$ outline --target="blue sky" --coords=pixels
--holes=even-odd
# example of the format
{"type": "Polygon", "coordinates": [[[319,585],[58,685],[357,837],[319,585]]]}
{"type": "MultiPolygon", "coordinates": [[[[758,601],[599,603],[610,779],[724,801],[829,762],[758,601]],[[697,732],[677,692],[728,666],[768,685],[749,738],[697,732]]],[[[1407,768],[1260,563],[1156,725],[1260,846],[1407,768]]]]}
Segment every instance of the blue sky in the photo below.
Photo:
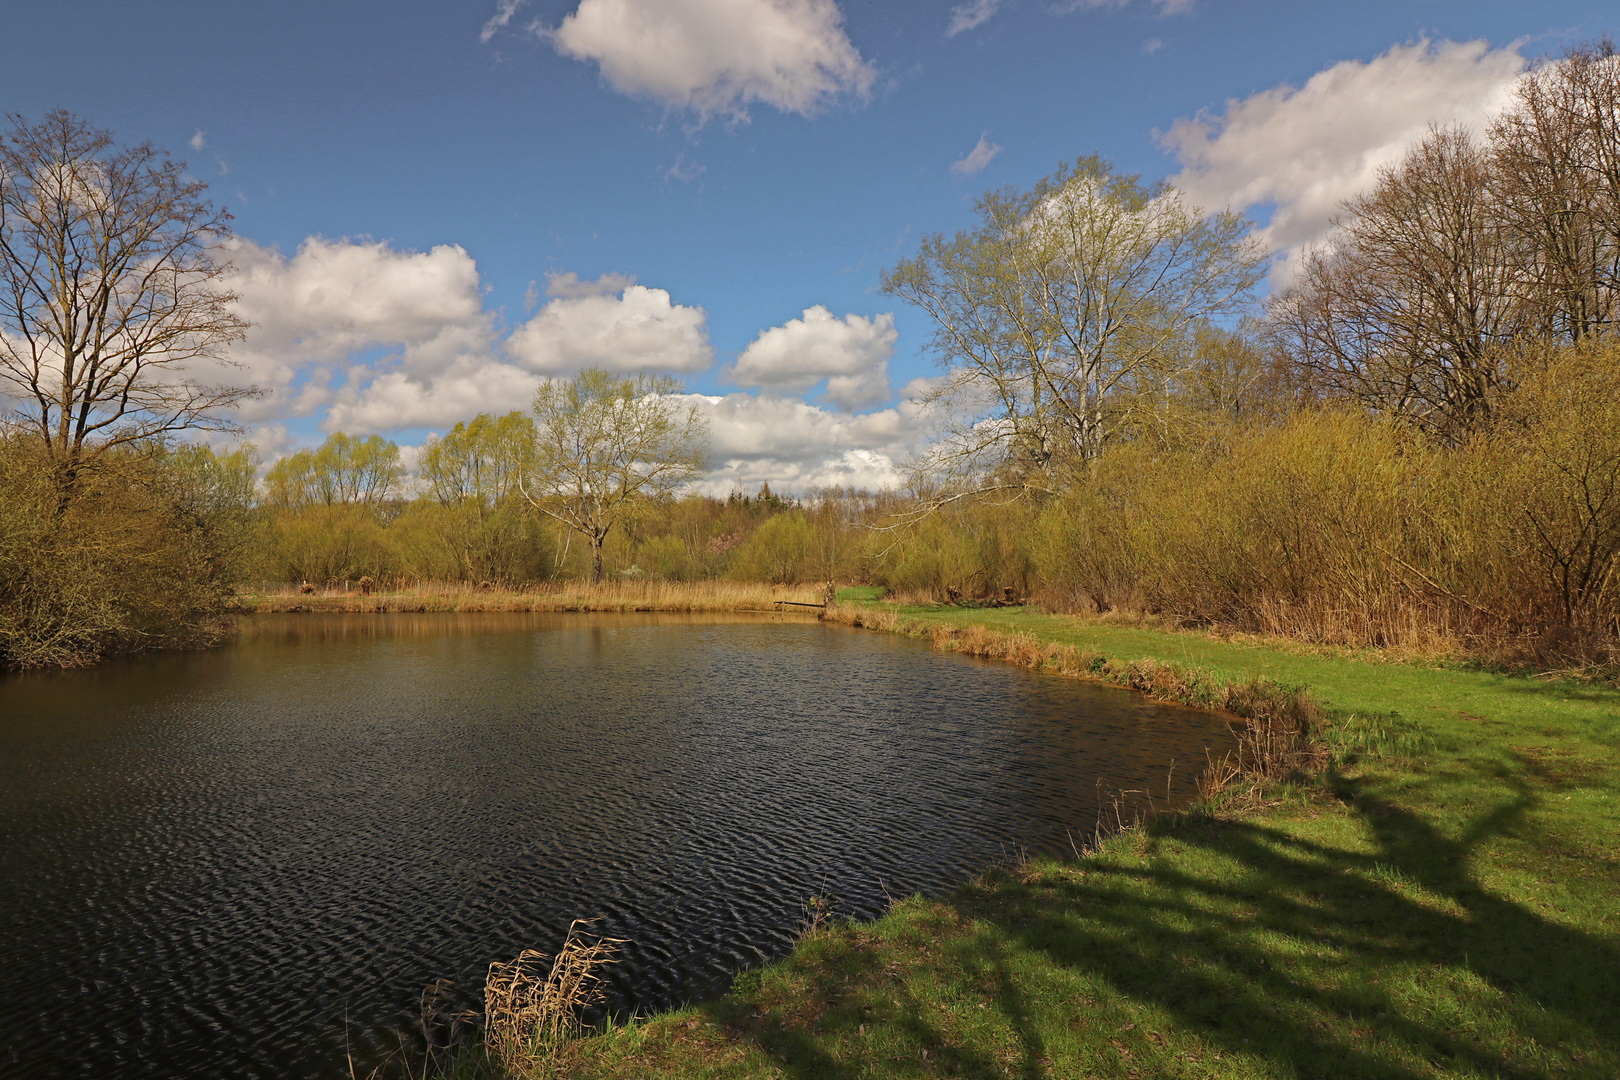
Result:
{"type": "Polygon", "coordinates": [[[60,105],[131,141],[149,140],[181,156],[236,216],[245,313],[261,325],[237,357],[270,395],[243,417],[269,456],[334,429],[382,430],[409,445],[481,409],[520,408],[536,379],[596,362],[677,372],[713,412],[717,464],[711,487],[885,481],[923,430],[902,401],[908,381],[929,374],[926,319],[877,291],[879,272],[913,250],[919,234],[970,226],[973,197],[990,186],[1030,184],[1065,160],[1096,151],[1148,179],[1175,178],[1205,206],[1233,202],[1272,227],[1262,236],[1283,256],[1320,233],[1333,206],[1432,122],[1478,122],[1501,104],[1523,62],[1616,29],[1613,7],[1589,2],[1371,2],[1340,4],[1199,1],[884,3],[823,0],[568,0],[256,4],[122,1],[18,4],[0,41],[0,103],[31,118],[60,105]]]}

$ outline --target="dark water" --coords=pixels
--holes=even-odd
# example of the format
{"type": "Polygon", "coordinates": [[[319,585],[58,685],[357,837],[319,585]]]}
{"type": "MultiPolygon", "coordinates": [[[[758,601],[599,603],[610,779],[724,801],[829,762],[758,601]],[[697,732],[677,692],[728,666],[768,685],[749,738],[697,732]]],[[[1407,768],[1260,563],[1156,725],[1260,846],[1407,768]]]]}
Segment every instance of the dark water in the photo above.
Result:
{"type": "Polygon", "coordinates": [[[422,986],[441,976],[457,978],[465,1004],[475,1003],[487,964],[530,946],[551,951],[574,916],[601,916],[600,931],[632,941],[612,978],[613,1008],[645,1011],[722,991],[735,971],[786,952],[811,894],[839,896],[845,914],[875,916],[892,896],[941,890],[1018,847],[1056,853],[1097,824],[1099,788],[1151,788],[1185,800],[1205,750],[1229,739],[1218,719],[1116,691],[936,653],[910,640],[806,622],[564,616],[307,615],[259,618],[241,643],[214,653],[141,659],[96,671],[0,680],[0,1076],[306,1077],[347,1075],[346,1051],[365,1066],[398,1044],[422,986]]]}

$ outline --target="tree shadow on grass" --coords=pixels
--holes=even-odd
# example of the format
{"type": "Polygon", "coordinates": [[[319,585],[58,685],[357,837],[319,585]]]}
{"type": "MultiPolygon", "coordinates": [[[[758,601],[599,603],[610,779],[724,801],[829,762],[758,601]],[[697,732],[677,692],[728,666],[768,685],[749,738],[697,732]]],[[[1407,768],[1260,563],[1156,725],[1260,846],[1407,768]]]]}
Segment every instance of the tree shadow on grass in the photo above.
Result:
{"type": "Polygon", "coordinates": [[[752,1014],[735,1002],[712,1004],[710,1014],[794,1077],[949,1075],[976,1077],[1255,1075],[1394,1079],[1449,1075],[1513,1078],[1620,1075],[1620,949],[1614,939],[1558,924],[1479,885],[1470,860],[1482,842],[1522,829],[1537,797],[1520,777],[1503,780],[1500,800],[1453,837],[1359,781],[1335,776],[1329,782],[1363,824],[1362,836],[1340,848],[1261,822],[1169,819],[1083,863],[999,876],[941,903],[911,905],[898,942],[848,927],[791,962],[798,989],[752,1014]]]}

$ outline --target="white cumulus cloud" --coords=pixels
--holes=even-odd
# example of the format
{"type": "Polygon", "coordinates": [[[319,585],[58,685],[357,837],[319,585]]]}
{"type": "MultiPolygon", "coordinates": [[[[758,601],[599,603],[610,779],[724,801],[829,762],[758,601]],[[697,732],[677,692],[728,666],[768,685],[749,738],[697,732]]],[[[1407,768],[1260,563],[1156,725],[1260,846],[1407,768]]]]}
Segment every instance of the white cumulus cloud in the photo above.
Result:
{"type": "Polygon", "coordinates": [[[528,406],[540,380],[528,371],[485,357],[468,355],[445,370],[421,379],[401,370],[367,371],[363,383],[336,393],[322,426],[327,430],[354,432],[384,431],[397,428],[448,426],[486,412],[501,414],[528,406]]]}
{"type": "Polygon", "coordinates": [[[917,451],[930,428],[920,409],[911,404],[857,415],[839,414],[797,399],[736,393],[722,396],[691,395],[687,398],[709,421],[711,471],[700,487],[709,493],[722,494],[735,489],[752,490],[765,481],[781,492],[802,492],[812,487],[834,484],[877,489],[902,483],[899,463],[917,451]]]}
{"type": "Polygon", "coordinates": [[[947,37],[953,37],[961,33],[977,28],[994,16],[1000,5],[1001,0],[969,0],[969,2],[959,5],[952,10],[952,17],[946,32],[947,37]]]}
{"type": "Polygon", "coordinates": [[[707,116],[718,113],[742,116],[750,103],[763,103],[787,112],[810,113],[841,92],[867,93],[875,74],[844,33],[841,13],[834,0],[585,0],[555,28],[539,30],[562,55],[597,63],[610,84],[626,94],[648,97],[707,116]]]}
{"type": "Polygon", "coordinates": [[[988,133],[984,132],[981,136],[975,146],[962,158],[953,163],[950,168],[950,172],[957,175],[975,175],[983,171],[1003,149],[1000,145],[988,141],[988,133]]]}
{"type": "Polygon", "coordinates": [[[730,374],[736,384],[802,394],[826,378],[825,399],[847,411],[887,399],[890,395],[887,365],[898,337],[892,312],[866,318],[852,313],[839,320],[824,306],[816,305],[803,311],[803,316],[762,332],[740,355],[730,374]]]}
{"type": "Polygon", "coordinates": [[[380,366],[419,384],[492,362],[493,322],[482,306],[479,275],[474,260],[459,246],[443,245],[426,252],[401,251],[384,242],[310,237],[290,256],[241,238],[231,241],[227,253],[236,268],[229,285],[238,295],[236,314],[253,324],[245,341],[233,349],[230,358],[243,366],[242,379],[266,388],[270,394],[244,407],[243,418],[249,422],[289,415],[306,415],[339,402],[355,400],[380,366]],[[369,362],[356,363],[356,354],[370,354],[369,362]]]}
{"type": "Polygon", "coordinates": [[[617,372],[666,372],[689,373],[705,370],[714,361],[703,308],[674,304],[668,291],[634,284],[634,278],[608,274],[594,281],[583,281],[571,273],[552,276],[548,281],[549,300],[532,318],[517,329],[506,342],[507,354],[527,369],[548,374],[598,367],[617,372]]]}
{"type": "MultiPolygon", "coordinates": [[[[384,242],[310,237],[291,256],[238,237],[226,253],[237,268],[229,284],[239,295],[236,311],[255,325],[230,357],[243,366],[242,377],[272,391],[240,414],[267,463],[307,441],[309,418],[322,430],[355,433],[443,429],[481,413],[526,408],[540,382],[593,364],[617,371],[701,371],[713,365],[703,309],[675,304],[667,291],[641,286],[625,274],[583,280],[573,273],[548,278],[546,302],[502,344],[494,314],[485,310],[478,266],[462,248],[445,245],[423,252],[402,250],[384,242]]],[[[833,484],[877,488],[902,482],[898,464],[916,452],[930,428],[914,402],[855,415],[848,409],[888,396],[887,365],[896,339],[892,315],[837,317],[815,306],[800,318],[763,332],[738,363],[745,382],[770,392],[686,397],[710,419],[712,470],[701,487],[716,494],[766,483],[786,492],[833,484]],[[825,381],[827,406],[783,395],[825,381]]]]}
{"type": "Polygon", "coordinates": [[[1492,50],[1485,41],[1432,43],[1426,40],[1394,47],[1371,61],[1346,60],[1320,71],[1299,88],[1283,85],[1226,104],[1224,111],[1178,120],[1160,138],[1183,167],[1171,181],[1196,204],[1209,209],[1242,209],[1271,204],[1272,216],[1260,239],[1286,254],[1324,235],[1341,202],[1373,184],[1379,168],[1392,165],[1435,124],[1460,123],[1475,127],[1505,105],[1525,67],[1525,59],[1514,46],[1492,50]]]}

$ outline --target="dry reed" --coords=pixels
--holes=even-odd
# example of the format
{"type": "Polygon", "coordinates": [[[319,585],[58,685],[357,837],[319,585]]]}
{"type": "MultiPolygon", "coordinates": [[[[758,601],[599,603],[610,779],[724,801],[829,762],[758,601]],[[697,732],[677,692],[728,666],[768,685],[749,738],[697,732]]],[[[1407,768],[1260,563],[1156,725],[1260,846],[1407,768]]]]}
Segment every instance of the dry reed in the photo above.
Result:
{"type": "Polygon", "coordinates": [[[581,1010],[602,1000],[605,991],[600,968],[616,961],[621,939],[593,937],[581,930],[593,920],[575,920],[554,959],[534,950],[525,950],[513,961],[491,963],[485,986],[484,1039],[485,1053],[510,1077],[544,1076],[555,1072],[561,1050],[582,1031],[581,1010]]]}
{"type": "Polygon", "coordinates": [[[820,605],[822,591],[814,586],[788,586],[720,581],[686,583],[662,581],[619,581],[592,585],[582,582],[554,583],[517,587],[496,584],[419,581],[394,584],[392,589],[375,588],[371,595],[341,586],[305,593],[293,585],[238,590],[238,608],[247,613],[302,612],[736,612],[809,611],[804,605],[820,605]]]}

